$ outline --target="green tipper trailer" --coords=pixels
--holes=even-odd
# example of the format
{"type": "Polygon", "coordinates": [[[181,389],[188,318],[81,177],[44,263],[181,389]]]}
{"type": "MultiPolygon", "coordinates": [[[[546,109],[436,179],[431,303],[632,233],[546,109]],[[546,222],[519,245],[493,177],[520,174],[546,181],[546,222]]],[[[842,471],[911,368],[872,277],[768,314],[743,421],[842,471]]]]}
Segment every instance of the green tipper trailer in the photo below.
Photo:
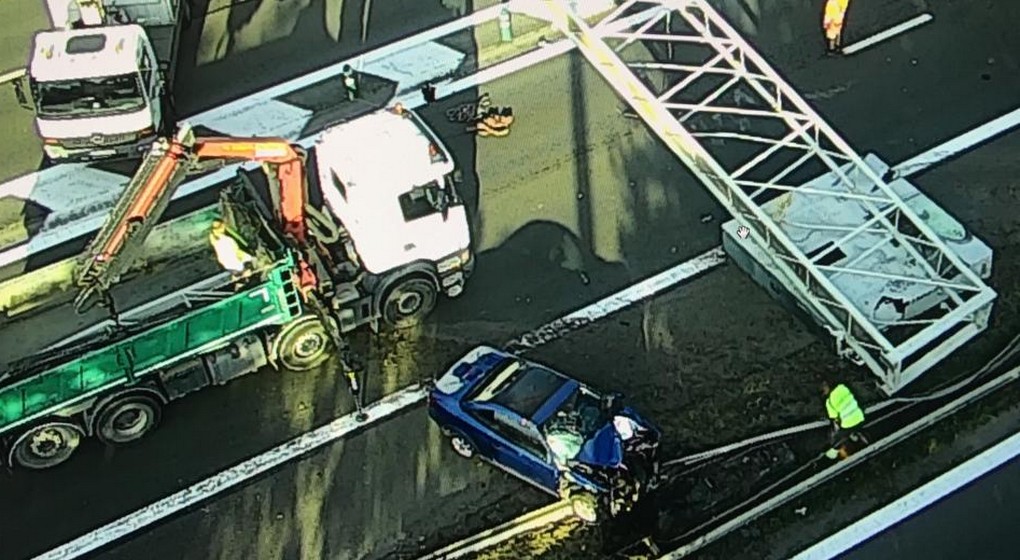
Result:
{"type": "Polygon", "coordinates": [[[118,313],[116,324],[111,319],[78,333],[41,352],[0,369],[0,458],[7,464],[41,470],[68,460],[84,437],[93,436],[106,443],[126,443],[140,438],[157,426],[164,404],[208,386],[221,385],[269,364],[291,370],[312,369],[330,356],[332,338],[317,314],[308,312],[294,280],[295,260],[293,254],[252,215],[234,208],[226,212],[227,221],[259,242],[256,251],[263,266],[249,283],[238,289],[229,274],[220,272],[158,299],[118,313]]]}

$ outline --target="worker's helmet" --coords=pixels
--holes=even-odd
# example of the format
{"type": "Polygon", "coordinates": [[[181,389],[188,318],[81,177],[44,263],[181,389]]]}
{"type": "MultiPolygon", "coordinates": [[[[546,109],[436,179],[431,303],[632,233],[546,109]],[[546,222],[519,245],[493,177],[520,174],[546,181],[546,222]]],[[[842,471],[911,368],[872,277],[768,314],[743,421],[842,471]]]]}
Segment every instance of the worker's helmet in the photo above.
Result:
{"type": "Polygon", "coordinates": [[[219,219],[214,219],[211,224],[211,231],[215,233],[222,233],[226,231],[226,226],[223,221],[219,219]]]}

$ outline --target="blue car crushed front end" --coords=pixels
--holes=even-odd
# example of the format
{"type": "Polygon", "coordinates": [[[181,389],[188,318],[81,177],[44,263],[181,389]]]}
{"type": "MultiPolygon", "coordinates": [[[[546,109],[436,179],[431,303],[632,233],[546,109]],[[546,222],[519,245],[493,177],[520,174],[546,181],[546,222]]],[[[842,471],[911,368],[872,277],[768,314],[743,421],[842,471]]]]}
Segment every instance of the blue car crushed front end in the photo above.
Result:
{"type": "Polygon", "coordinates": [[[615,412],[607,422],[585,441],[577,455],[566,463],[568,471],[565,476],[578,486],[602,498],[605,506],[614,515],[628,510],[651,489],[656,485],[659,473],[658,450],[662,432],[628,406],[615,412]]]}
{"type": "MultiPolygon", "coordinates": [[[[469,438],[482,438],[477,442],[486,448],[485,432],[464,406],[476,411],[479,391],[490,392],[488,382],[516,368],[524,376],[536,372],[534,390],[546,391],[529,412],[523,410],[521,420],[541,432],[548,456],[541,459],[544,466],[516,474],[554,495],[566,497],[580,490],[596,497],[601,506],[614,515],[630,509],[655,483],[658,477],[658,451],[662,431],[631,408],[619,405],[619,394],[606,397],[562,374],[494,348],[482,346],[474,349],[450,367],[435,383],[429,392],[429,415],[446,435],[459,434],[469,438]],[[539,387],[539,379],[553,377],[562,380],[539,387]],[[553,477],[541,476],[541,472],[554,472],[553,477]]],[[[501,399],[489,393],[490,404],[501,399]]]]}

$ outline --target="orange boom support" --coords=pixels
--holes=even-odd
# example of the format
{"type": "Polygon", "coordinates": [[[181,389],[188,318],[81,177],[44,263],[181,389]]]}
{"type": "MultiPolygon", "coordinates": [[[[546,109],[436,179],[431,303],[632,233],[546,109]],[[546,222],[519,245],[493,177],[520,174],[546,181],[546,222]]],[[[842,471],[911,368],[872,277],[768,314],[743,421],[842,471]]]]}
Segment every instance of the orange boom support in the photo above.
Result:
{"type": "MultiPolygon", "coordinates": [[[[134,260],[145,238],[164,213],[172,195],[189,174],[202,162],[215,161],[226,163],[241,161],[254,161],[262,163],[273,190],[279,193],[278,202],[274,202],[274,211],[281,223],[282,232],[303,249],[307,241],[307,225],[305,219],[307,192],[304,151],[281,138],[240,138],[218,137],[196,139],[190,127],[183,124],[175,138],[158,140],[147,155],[105,224],[92,241],[79,268],[76,281],[81,291],[75,304],[79,307],[98,290],[107,290],[134,260]]],[[[311,267],[301,260],[299,284],[304,290],[313,287],[318,283],[311,267]]]]}

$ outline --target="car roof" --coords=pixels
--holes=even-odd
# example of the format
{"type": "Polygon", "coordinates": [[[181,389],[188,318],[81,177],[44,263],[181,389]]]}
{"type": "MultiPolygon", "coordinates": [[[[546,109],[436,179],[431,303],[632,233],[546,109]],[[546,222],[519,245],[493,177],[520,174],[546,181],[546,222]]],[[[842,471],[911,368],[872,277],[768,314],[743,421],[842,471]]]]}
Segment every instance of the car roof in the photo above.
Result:
{"type": "Polygon", "coordinates": [[[493,404],[503,407],[538,425],[542,424],[579,386],[578,382],[544,366],[526,361],[515,361],[481,384],[486,386],[482,392],[470,400],[474,402],[493,404]],[[503,376],[508,376],[509,381],[504,381],[493,394],[491,385],[503,376]]]}

